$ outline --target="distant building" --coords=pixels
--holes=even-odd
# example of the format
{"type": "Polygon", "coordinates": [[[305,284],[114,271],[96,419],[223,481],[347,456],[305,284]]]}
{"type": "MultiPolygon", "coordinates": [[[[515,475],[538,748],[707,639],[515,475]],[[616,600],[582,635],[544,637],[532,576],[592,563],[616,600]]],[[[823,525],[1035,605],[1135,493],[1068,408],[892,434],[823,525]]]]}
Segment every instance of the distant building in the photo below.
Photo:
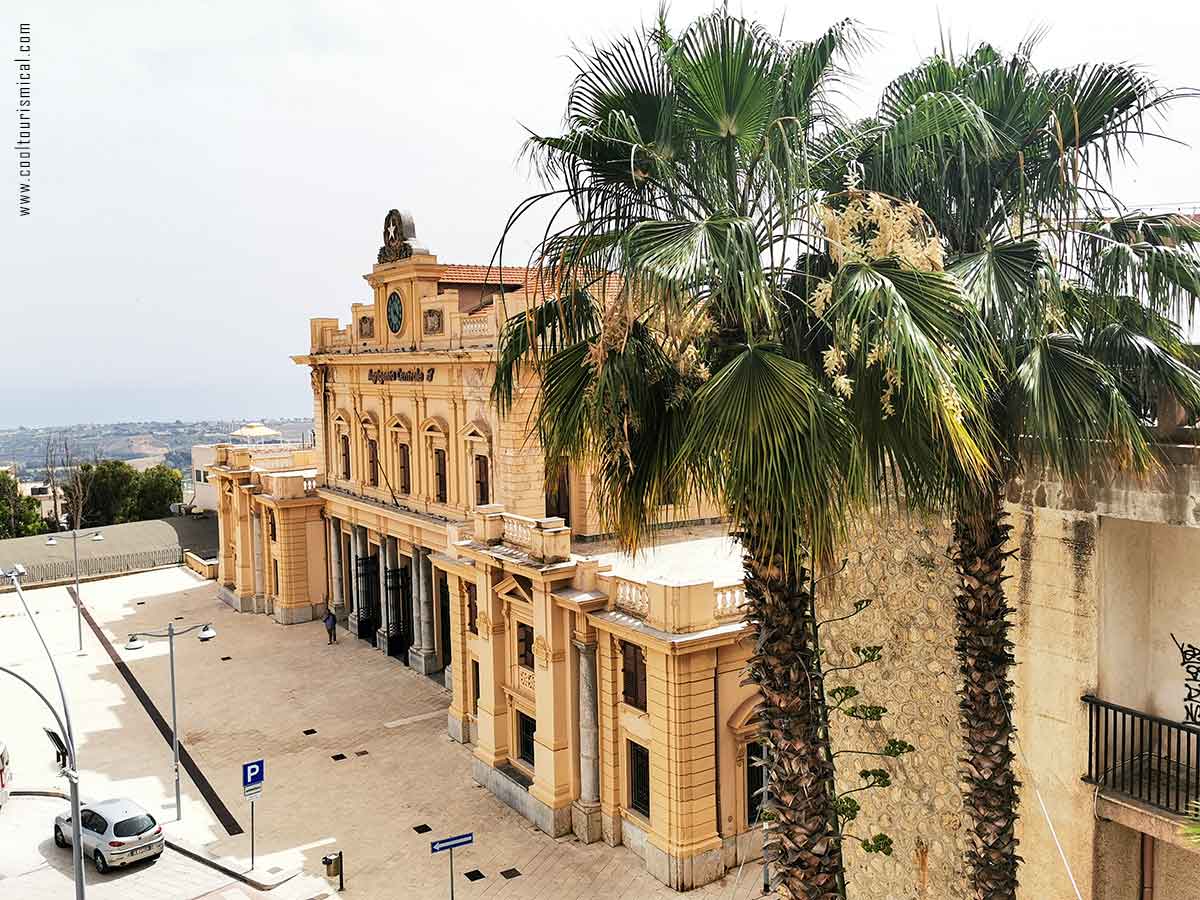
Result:
{"type": "Polygon", "coordinates": [[[38,500],[40,505],[40,513],[43,518],[54,517],[56,513],[55,504],[56,494],[58,503],[57,515],[61,517],[65,509],[64,493],[62,485],[58,485],[53,488],[47,482],[36,481],[32,482],[19,482],[19,491],[22,496],[32,497],[38,500]]]}

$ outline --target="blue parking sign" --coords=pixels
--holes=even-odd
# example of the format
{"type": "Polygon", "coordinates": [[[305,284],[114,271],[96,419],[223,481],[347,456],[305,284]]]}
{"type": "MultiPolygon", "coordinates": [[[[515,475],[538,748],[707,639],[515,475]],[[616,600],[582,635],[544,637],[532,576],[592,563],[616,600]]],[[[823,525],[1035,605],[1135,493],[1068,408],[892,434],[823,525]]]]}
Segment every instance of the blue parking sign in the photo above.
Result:
{"type": "Polygon", "coordinates": [[[264,781],[265,771],[264,759],[243,764],[242,771],[242,779],[244,795],[248,797],[261,793],[264,781]]]}

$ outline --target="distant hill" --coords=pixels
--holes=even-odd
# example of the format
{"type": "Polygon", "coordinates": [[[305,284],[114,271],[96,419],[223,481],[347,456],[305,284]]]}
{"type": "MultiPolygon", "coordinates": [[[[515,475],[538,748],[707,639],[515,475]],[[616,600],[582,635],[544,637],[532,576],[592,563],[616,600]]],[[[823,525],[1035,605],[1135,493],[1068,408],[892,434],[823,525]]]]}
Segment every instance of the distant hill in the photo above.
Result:
{"type": "MultiPolygon", "coordinates": [[[[66,437],[76,458],[84,462],[94,457],[129,460],[164,459],[169,465],[186,471],[190,465],[191,447],[196,444],[213,443],[230,440],[230,433],[247,423],[241,419],[162,422],[151,421],[104,424],[81,424],[63,427],[0,429],[0,465],[15,464],[22,478],[30,477],[45,467],[46,441],[53,435],[58,441],[66,437]]],[[[311,419],[262,418],[257,420],[281,432],[283,441],[311,441],[313,424],[311,419]]]]}

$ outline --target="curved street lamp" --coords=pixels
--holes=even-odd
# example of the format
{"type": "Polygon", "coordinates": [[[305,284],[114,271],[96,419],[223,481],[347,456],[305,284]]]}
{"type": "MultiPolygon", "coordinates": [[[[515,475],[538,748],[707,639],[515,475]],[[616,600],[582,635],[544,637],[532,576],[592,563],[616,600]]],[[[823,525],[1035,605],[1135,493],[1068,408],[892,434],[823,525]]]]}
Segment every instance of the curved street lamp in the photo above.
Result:
{"type": "Polygon", "coordinates": [[[206,642],[216,637],[217,633],[210,623],[196,624],[177,630],[172,622],[168,624],[165,632],[155,632],[151,631],[130,633],[124,649],[131,652],[143,649],[146,645],[144,638],[166,638],[169,643],[172,720],[172,737],[174,768],[175,797],[178,821],[182,820],[179,762],[179,746],[177,716],[174,640],[176,636],[181,636],[199,629],[198,639],[202,642],[206,642]]]}
{"type": "Polygon", "coordinates": [[[50,709],[56,721],[63,730],[66,744],[68,765],[62,773],[67,777],[70,787],[72,848],[75,894],[76,900],[84,900],[85,890],[80,823],[80,805],[78,783],[78,768],[73,730],[64,688],[55,663],[35,618],[29,608],[20,585],[20,578],[26,574],[24,567],[18,564],[9,571],[0,570],[0,575],[10,580],[45,651],[57,684],[64,714],[60,720],[57,712],[44,695],[26,679],[9,669],[2,670],[31,687],[50,709]]]}

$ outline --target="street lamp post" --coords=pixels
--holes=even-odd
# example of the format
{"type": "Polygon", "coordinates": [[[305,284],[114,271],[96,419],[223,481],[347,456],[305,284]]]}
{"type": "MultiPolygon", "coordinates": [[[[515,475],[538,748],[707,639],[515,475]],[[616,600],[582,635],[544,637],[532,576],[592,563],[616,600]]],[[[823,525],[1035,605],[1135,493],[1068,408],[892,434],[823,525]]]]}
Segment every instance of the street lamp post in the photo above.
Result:
{"type": "Polygon", "coordinates": [[[179,761],[179,735],[177,723],[177,710],[174,642],[176,635],[181,636],[199,629],[198,639],[203,643],[216,637],[216,632],[210,623],[192,625],[182,629],[176,629],[173,623],[169,623],[165,632],[131,632],[124,648],[128,651],[136,651],[145,647],[144,637],[155,638],[166,638],[169,643],[171,697],[172,717],[172,733],[175,797],[178,821],[182,819],[179,761]]]}
{"type": "MultiPolygon", "coordinates": [[[[79,533],[76,529],[72,529],[73,547],[75,600],[77,608],[77,620],[78,652],[83,653],[82,640],[82,625],[78,551],[78,541],[79,533]]],[[[90,534],[92,542],[100,542],[104,540],[102,532],[96,531],[90,534]]],[[[57,540],[51,535],[47,538],[46,546],[57,546],[57,540]]]]}
{"type": "Polygon", "coordinates": [[[60,719],[52,704],[28,680],[6,668],[4,671],[20,680],[33,689],[49,707],[64,734],[68,753],[68,766],[63,773],[67,778],[70,786],[72,849],[75,892],[75,900],[84,900],[85,890],[80,822],[80,805],[78,783],[78,768],[75,739],[65,692],[56,665],[38,625],[24,597],[19,580],[25,573],[23,566],[15,565],[12,570],[0,572],[5,577],[10,580],[45,651],[57,684],[64,714],[60,719]]]}

